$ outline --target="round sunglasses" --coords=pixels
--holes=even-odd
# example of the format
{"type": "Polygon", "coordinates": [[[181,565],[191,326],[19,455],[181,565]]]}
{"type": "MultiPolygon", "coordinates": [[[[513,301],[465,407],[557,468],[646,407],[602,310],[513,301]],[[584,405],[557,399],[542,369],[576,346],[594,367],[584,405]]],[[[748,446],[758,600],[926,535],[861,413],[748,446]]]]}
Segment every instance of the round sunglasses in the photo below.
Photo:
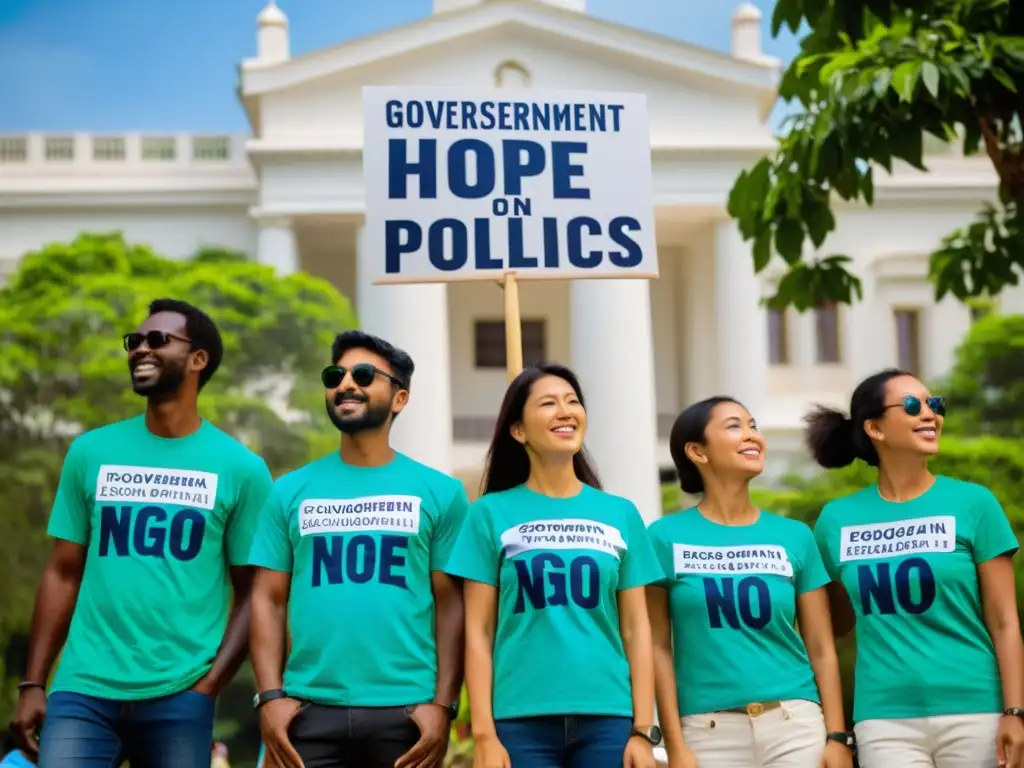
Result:
{"type": "Polygon", "coordinates": [[[944,416],[946,413],[946,405],[944,397],[940,396],[931,396],[923,401],[917,397],[912,395],[908,395],[903,398],[902,403],[885,406],[887,408],[902,408],[909,416],[917,416],[921,413],[922,407],[922,403],[926,403],[929,409],[937,416],[944,416]]]}
{"type": "Polygon", "coordinates": [[[137,349],[145,342],[150,349],[156,349],[169,345],[173,339],[191,344],[191,340],[181,336],[157,330],[152,330],[145,333],[134,332],[123,335],[123,343],[125,350],[131,352],[137,349]]]}
{"type": "Polygon", "coordinates": [[[404,383],[398,378],[367,363],[361,363],[353,366],[349,369],[334,365],[324,368],[321,374],[321,380],[325,389],[336,389],[341,385],[347,373],[351,373],[352,379],[356,386],[363,388],[369,387],[377,375],[386,378],[399,387],[405,387],[404,383]]]}

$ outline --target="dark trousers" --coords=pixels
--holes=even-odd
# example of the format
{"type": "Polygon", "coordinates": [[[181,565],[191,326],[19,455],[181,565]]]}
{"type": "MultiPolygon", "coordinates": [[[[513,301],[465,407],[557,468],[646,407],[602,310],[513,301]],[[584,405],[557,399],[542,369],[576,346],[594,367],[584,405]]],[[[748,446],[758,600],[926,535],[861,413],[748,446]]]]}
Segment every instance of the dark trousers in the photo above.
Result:
{"type": "Polygon", "coordinates": [[[627,717],[597,716],[545,716],[538,717],[497,720],[496,727],[498,739],[508,752],[513,768],[622,768],[623,754],[632,730],[632,719],[627,717]]]}
{"type": "Polygon", "coordinates": [[[210,768],[213,739],[214,700],[200,693],[190,690],[160,698],[136,701],[116,701],[67,692],[50,694],[40,742],[39,768],[118,768],[126,759],[133,768],[210,768]]]}
{"type": "Polygon", "coordinates": [[[304,702],[289,728],[290,740],[303,761],[305,768],[393,768],[396,760],[410,749],[420,738],[419,728],[409,716],[409,707],[387,707],[373,708],[330,706],[304,702]]]}

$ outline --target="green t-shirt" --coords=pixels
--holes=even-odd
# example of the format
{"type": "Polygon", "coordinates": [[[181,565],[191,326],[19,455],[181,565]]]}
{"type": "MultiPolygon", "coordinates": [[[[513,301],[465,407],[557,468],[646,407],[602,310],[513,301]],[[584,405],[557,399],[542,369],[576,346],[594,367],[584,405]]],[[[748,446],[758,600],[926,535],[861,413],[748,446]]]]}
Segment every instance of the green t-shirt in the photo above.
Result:
{"type": "Polygon", "coordinates": [[[174,439],[161,438],[147,430],[143,415],[84,433],[73,442],[66,457],[48,527],[50,536],[87,546],[85,569],[69,632],[51,689],[117,700],[142,700],[186,690],[208,672],[225,633],[233,598],[228,566],[245,566],[261,508],[273,484],[265,462],[235,439],[206,421],[190,436],[174,439]]]}
{"type": "Polygon", "coordinates": [[[263,515],[249,560],[255,566],[292,573],[289,604],[291,649],[284,673],[284,688],[291,696],[327,705],[367,707],[398,706],[431,701],[436,693],[437,661],[431,572],[442,572],[468,508],[468,500],[461,482],[398,453],[386,466],[368,468],[346,465],[336,451],[279,479],[263,515]]]}
{"type": "Polygon", "coordinates": [[[657,582],[662,575],[640,514],[630,501],[587,486],[572,498],[550,498],[520,486],[506,491],[485,495],[473,504],[448,565],[448,573],[498,588],[498,611],[494,645],[494,718],[499,719],[549,715],[587,715],[632,716],[632,704],[629,668],[620,632],[617,592],[657,582]]]}
{"type": "Polygon", "coordinates": [[[876,485],[825,505],[814,531],[828,572],[848,591],[856,616],[855,721],[1001,712],[1003,705],[998,665],[993,643],[984,623],[976,565],[1019,549],[1017,540],[996,498],[983,486],[939,476],[926,494],[901,504],[883,500],[876,485]]]}
{"type": "Polygon", "coordinates": [[[805,523],[762,511],[755,523],[745,526],[724,526],[707,519],[694,507],[659,519],[648,530],[667,578],[662,584],[668,589],[680,715],[702,714],[735,708],[753,702],[798,699],[819,702],[819,695],[804,644],[795,627],[797,596],[825,586],[830,580],[819,555],[811,530],[805,523]]]}

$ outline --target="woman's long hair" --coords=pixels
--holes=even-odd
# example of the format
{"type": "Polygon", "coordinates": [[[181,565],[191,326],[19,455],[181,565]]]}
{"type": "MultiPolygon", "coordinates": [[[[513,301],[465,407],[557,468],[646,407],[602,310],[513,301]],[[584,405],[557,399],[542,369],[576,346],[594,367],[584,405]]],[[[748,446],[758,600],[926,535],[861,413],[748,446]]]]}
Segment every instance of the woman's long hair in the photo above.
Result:
{"type": "MultiPolygon", "coordinates": [[[[482,482],[482,494],[511,489],[525,483],[530,473],[530,459],[525,446],[514,439],[511,433],[512,425],[522,421],[525,404],[535,383],[544,376],[553,376],[563,379],[572,387],[581,405],[585,408],[585,403],[578,379],[570,369],[562,365],[547,363],[526,368],[510,384],[504,397],[488,452],[482,482]]],[[[579,481],[598,489],[602,488],[598,476],[585,449],[581,449],[573,458],[573,467],[579,481]]]]}

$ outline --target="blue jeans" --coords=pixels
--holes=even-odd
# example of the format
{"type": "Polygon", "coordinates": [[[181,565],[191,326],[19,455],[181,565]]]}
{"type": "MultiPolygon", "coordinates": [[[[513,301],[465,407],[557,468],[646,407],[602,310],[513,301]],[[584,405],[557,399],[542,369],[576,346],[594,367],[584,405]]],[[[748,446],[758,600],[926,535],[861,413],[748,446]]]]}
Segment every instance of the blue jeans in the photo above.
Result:
{"type": "Polygon", "coordinates": [[[132,768],[209,768],[211,764],[215,700],[203,694],[189,690],[161,698],[136,701],[116,701],[67,692],[56,692],[50,695],[40,742],[39,768],[117,768],[127,759],[132,768]]]}
{"type": "Polygon", "coordinates": [[[595,716],[546,716],[501,720],[496,721],[497,736],[509,754],[513,768],[622,768],[623,754],[632,730],[632,719],[627,717],[595,716]]]}

